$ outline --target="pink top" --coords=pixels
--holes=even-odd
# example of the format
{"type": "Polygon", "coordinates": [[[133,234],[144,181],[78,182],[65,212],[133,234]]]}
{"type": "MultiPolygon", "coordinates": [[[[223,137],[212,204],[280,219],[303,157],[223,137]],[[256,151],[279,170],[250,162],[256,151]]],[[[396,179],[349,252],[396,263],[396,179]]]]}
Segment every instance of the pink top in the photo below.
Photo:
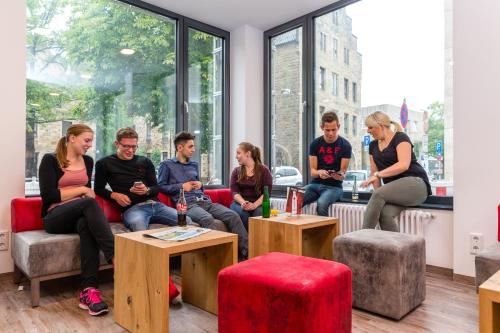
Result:
{"type": "MultiPolygon", "coordinates": [[[[58,189],[73,187],[86,186],[88,182],[88,177],[87,172],[85,168],[78,170],[69,170],[65,169],[63,176],[59,179],[58,184],[58,189]]],[[[53,208],[77,199],[80,197],[75,197],[58,203],[52,204],[48,209],[48,211],[52,210],[53,208]]]]}

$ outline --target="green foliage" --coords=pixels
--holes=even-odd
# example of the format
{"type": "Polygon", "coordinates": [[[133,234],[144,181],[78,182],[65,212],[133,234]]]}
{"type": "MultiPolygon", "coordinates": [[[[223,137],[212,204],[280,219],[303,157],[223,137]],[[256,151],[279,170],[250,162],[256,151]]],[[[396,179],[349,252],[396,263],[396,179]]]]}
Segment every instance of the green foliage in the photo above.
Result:
{"type": "Polygon", "coordinates": [[[428,143],[428,149],[429,155],[436,157],[436,142],[441,141],[443,148],[443,154],[442,156],[444,161],[445,148],[444,145],[444,107],[443,103],[439,102],[435,102],[429,105],[427,109],[429,113],[429,120],[428,143]]]}

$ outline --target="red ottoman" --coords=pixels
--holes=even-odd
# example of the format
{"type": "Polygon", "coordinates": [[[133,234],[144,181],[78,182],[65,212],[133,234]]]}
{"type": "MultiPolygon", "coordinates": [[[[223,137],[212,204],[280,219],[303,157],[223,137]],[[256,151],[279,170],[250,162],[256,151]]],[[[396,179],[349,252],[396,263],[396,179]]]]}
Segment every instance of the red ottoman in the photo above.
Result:
{"type": "Polygon", "coordinates": [[[269,253],[226,268],[220,271],[218,277],[218,317],[219,333],[272,332],[309,332],[351,332],[351,307],[352,303],[351,270],[345,265],[330,261],[281,253],[269,253]]]}

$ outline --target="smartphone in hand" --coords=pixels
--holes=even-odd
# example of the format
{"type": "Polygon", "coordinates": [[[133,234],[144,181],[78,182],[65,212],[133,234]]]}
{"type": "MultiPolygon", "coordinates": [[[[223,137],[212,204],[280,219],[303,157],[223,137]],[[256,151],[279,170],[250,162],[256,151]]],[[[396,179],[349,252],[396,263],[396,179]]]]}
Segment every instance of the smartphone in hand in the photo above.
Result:
{"type": "Polygon", "coordinates": [[[135,187],[139,187],[143,185],[143,182],[141,181],[135,181],[133,185],[135,187]]]}

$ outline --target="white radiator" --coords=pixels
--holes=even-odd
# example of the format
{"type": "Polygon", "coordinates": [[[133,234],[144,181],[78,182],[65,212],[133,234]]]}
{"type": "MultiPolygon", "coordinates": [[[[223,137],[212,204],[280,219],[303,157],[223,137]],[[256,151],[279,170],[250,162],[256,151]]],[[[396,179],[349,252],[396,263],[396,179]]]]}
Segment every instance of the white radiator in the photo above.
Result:
{"type": "MultiPolygon", "coordinates": [[[[339,229],[340,235],[362,229],[363,217],[366,206],[364,205],[341,203],[336,203],[330,206],[329,215],[340,219],[340,223],[339,229]]],[[[400,231],[402,233],[424,236],[424,230],[426,223],[432,219],[432,214],[418,209],[407,209],[400,213],[398,220],[400,231]]],[[[278,209],[281,211],[285,211],[286,205],[285,199],[271,198],[271,204],[274,209],[278,209]]],[[[303,214],[316,214],[316,203],[313,203],[303,208],[303,214]]]]}

